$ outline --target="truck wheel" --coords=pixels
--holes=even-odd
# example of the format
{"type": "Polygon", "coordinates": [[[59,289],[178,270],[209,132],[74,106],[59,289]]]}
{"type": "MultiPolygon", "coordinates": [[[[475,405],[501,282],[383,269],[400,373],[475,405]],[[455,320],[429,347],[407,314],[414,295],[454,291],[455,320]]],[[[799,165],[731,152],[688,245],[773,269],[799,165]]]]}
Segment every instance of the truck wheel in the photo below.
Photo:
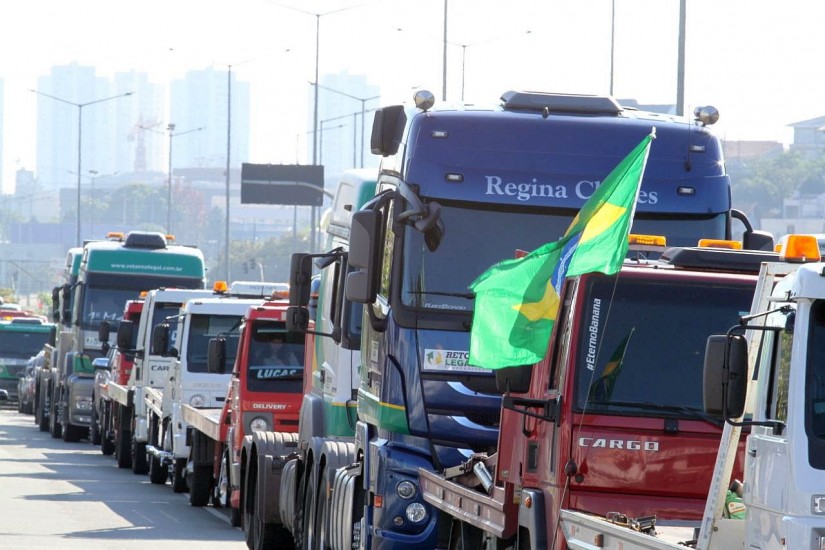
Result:
{"type": "Polygon", "coordinates": [[[168,479],[169,473],[167,468],[163,466],[159,458],[153,455],[148,458],[149,466],[149,476],[152,484],[165,484],[168,479]]]}
{"type": "Polygon", "coordinates": [[[57,400],[53,398],[50,406],[49,423],[49,427],[50,435],[54,438],[60,438],[62,435],[61,423],[57,420],[57,408],[53,403],[57,400]]]}
{"type": "Polygon", "coordinates": [[[255,541],[254,510],[256,501],[257,471],[257,454],[253,452],[250,456],[245,477],[241,503],[242,507],[241,513],[243,530],[246,544],[250,550],[254,550],[255,541]]]}
{"type": "Polygon", "coordinates": [[[232,488],[230,476],[230,461],[229,450],[223,456],[220,471],[219,478],[213,491],[213,506],[218,507],[222,507],[228,509],[230,514],[230,525],[233,527],[242,527],[240,510],[232,506],[231,501],[232,488]]]}
{"type": "Polygon", "coordinates": [[[46,411],[45,397],[42,392],[38,392],[38,395],[36,401],[35,419],[40,431],[45,432],[49,431],[49,420],[46,411]]]}
{"type": "Polygon", "coordinates": [[[62,438],[64,442],[76,442],[80,440],[83,428],[69,423],[62,426],[62,438]]]}
{"type": "Polygon", "coordinates": [[[317,547],[321,550],[327,550],[330,548],[327,535],[329,531],[329,515],[330,503],[325,489],[328,485],[329,469],[326,465],[321,473],[321,479],[317,489],[317,495],[315,519],[315,527],[314,531],[317,538],[317,547]]]}
{"type": "Polygon", "coordinates": [[[460,521],[453,521],[449,544],[449,550],[463,550],[466,548],[482,548],[482,540],[481,531],[460,521]]]}
{"type": "Polygon", "coordinates": [[[132,435],[131,440],[132,469],[133,473],[140,475],[146,475],[149,471],[149,467],[146,450],[146,443],[137,442],[132,435]]]}
{"type": "Polygon", "coordinates": [[[115,452],[115,447],[111,433],[111,403],[108,407],[104,407],[103,413],[100,444],[101,452],[104,456],[110,456],[115,452]]]}
{"type": "Polygon", "coordinates": [[[89,435],[90,443],[95,446],[100,445],[101,441],[101,433],[96,409],[93,406],[91,414],[91,419],[89,431],[90,431],[89,435]]]}
{"type": "Polygon", "coordinates": [[[187,491],[188,489],[186,481],[186,459],[175,459],[172,474],[172,488],[174,493],[182,493],[187,491]]]}
{"type": "Polygon", "coordinates": [[[119,468],[130,468],[132,463],[130,442],[131,444],[131,408],[118,405],[118,411],[117,428],[115,434],[115,451],[117,458],[117,463],[119,468]]]}
{"type": "Polygon", "coordinates": [[[209,503],[210,491],[212,483],[212,465],[197,465],[193,467],[193,471],[189,479],[189,499],[190,505],[198,507],[205,506],[209,503]]]}
{"type": "Polygon", "coordinates": [[[313,463],[311,472],[304,472],[309,474],[308,482],[305,486],[303,505],[302,522],[301,526],[302,540],[301,548],[305,550],[316,550],[318,547],[317,533],[315,531],[317,511],[318,477],[318,468],[313,463]]]}

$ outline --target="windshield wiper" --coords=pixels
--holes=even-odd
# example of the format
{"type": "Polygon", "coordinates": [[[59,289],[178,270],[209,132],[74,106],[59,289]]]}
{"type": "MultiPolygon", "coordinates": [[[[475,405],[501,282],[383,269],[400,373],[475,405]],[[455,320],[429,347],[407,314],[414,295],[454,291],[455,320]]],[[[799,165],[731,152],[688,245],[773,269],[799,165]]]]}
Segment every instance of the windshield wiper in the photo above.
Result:
{"type": "Polygon", "coordinates": [[[433,295],[455,297],[470,299],[470,300],[475,298],[475,294],[471,292],[462,293],[460,292],[454,292],[432,291],[406,291],[410,294],[429,295],[433,295]]]}
{"type": "Polygon", "coordinates": [[[665,412],[680,413],[696,419],[702,420],[720,428],[724,427],[724,421],[720,418],[708,414],[698,409],[690,407],[658,404],[651,402],[633,402],[611,401],[587,401],[588,404],[607,407],[613,406],[620,407],[635,408],[641,410],[655,412],[665,412]]]}

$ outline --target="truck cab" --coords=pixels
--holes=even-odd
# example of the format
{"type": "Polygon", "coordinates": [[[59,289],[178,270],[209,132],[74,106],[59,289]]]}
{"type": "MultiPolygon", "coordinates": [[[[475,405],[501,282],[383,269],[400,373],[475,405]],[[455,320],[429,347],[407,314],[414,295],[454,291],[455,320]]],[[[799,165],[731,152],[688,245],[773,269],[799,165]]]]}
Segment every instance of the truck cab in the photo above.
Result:
{"type": "MultiPolygon", "coordinates": [[[[558,521],[560,509],[573,509],[603,516],[616,511],[631,519],[656,515],[660,522],[693,522],[699,526],[722,431],[723,417],[705,412],[703,393],[703,359],[708,336],[724,329],[750,308],[760,263],[777,259],[775,253],[693,247],[675,247],[664,250],[659,261],[628,260],[617,275],[586,274],[567,279],[562,289],[560,307],[545,358],[535,365],[509,367],[495,371],[499,389],[504,393],[497,455],[472,460],[441,475],[420,469],[424,498],[452,518],[451,544],[488,541],[507,544],[518,538],[533,548],[545,548],[562,538],[558,521]],[[474,506],[480,506],[479,520],[470,519],[467,513],[474,506]]],[[[741,475],[744,442],[739,443],[737,471],[741,475]]]]}

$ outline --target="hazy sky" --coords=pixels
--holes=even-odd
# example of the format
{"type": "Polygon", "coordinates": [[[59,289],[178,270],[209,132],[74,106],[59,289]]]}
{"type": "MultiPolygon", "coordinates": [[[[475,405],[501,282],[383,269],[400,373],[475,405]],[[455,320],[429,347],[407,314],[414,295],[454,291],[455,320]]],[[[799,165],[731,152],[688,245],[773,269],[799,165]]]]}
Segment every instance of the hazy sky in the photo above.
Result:
{"type": "MultiPolygon", "coordinates": [[[[100,76],[131,70],[149,72],[151,81],[162,84],[190,69],[233,67],[239,79],[251,83],[251,155],[250,162],[295,162],[296,136],[308,130],[308,81],[315,79],[315,14],[320,14],[320,72],[363,74],[382,90],[383,104],[408,100],[412,87],[427,86],[442,99],[442,40],[445,0],[372,0],[23,0],[4,2],[0,19],[0,77],[5,80],[4,188],[18,166],[35,167],[36,95],[28,91],[52,66],[74,62],[97,67],[100,76]]],[[[675,103],[679,0],[448,0],[448,100],[460,100],[463,79],[466,100],[492,104],[508,89],[607,94],[610,90],[611,6],[615,3],[614,96],[650,103],[675,103]]],[[[686,110],[711,103],[721,111],[717,131],[723,138],[790,141],[789,124],[825,115],[821,58],[825,48],[825,3],[820,0],[687,0],[686,110]]]]}

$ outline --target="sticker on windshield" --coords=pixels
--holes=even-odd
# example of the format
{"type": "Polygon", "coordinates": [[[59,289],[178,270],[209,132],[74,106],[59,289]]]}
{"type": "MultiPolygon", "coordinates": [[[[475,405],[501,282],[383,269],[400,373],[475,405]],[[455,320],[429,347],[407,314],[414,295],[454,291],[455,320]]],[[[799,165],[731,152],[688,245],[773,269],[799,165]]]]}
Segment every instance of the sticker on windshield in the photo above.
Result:
{"type": "Polygon", "coordinates": [[[464,371],[482,371],[483,369],[468,365],[469,356],[469,352],[461,350],[425,349],[423,365],[424,370],[453,371],[457,370],[464,371]]]}

